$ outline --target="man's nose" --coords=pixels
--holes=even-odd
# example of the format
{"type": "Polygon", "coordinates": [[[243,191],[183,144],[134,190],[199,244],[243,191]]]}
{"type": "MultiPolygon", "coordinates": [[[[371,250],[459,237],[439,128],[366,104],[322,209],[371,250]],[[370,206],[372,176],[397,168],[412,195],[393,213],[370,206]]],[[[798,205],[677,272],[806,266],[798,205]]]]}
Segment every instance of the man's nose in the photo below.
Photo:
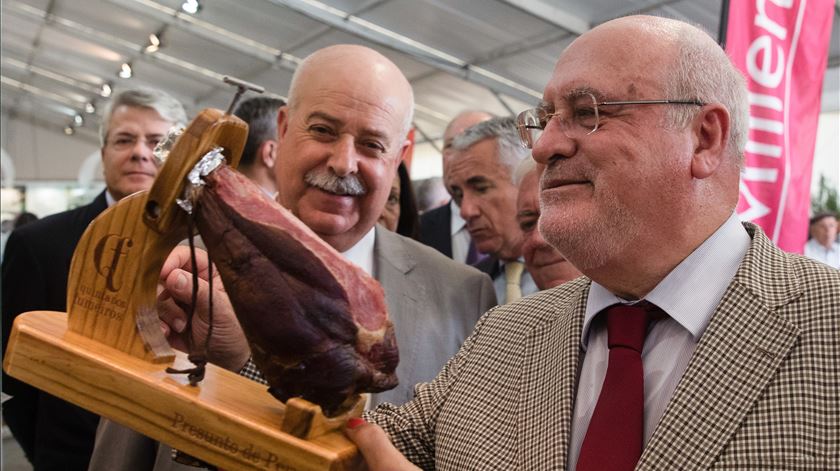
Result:
{"type": "Polygon", "coordinates": [[[477,199],[469,194],[464,194],[460,203],[460,214],[463,219],[468,221],[477,217],[480,213],[480,208],[478,204],[477,199]]]}
{"type": "Polygon", "coordinates": [[[358,161],[359,157],[355,147],[354,139],[350,136],[342,136],[337,140],[332,148],[328,163],[328,166],[336,175],[341,177],[356,173],[358,170],[358,161]]]}
{"type": "Polygon", "coordinates": [[[142,161],[148,161],[152,159],[153,153],[153,149],[146,140],[142,139],[137,139],[132,149],[132,159],[142,161]]]}
{"type": "Polygon", "coordinates": [[[562,128],[559,120],[552,119],[548,123],[546,127],[532,147],[532,155],[534,159],[538,164],[549,165],[551,161],[560,158],[568,158],[574,155],[577,149],[577,142],[573,139],[568,137],[562,128]]]}

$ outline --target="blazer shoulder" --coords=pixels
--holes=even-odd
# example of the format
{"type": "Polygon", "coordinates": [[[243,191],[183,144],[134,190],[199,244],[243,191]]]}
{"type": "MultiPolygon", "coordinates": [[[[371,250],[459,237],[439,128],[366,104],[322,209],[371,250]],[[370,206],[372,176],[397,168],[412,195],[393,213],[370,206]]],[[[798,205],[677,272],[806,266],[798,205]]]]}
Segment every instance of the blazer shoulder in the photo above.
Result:
{"type": "Polygon", "coordinates": [[[556,287],[538,292],[507,304],[501,305],[488,312],[486,322],[487,326],[496,325],[507,332],[520,331],[529,331],[540,328],[561,319],[566,319],[583,314],[591,282],[588,278],[582,276],[556,287]]]}

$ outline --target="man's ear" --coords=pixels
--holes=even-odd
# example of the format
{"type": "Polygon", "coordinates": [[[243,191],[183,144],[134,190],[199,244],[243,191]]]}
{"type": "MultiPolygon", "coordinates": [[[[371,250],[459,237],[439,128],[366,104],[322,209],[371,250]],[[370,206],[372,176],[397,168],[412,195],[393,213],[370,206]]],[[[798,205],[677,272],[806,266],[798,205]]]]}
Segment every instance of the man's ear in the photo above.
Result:
{"type": "Polygon", "coordinates": [[[259,157],[264,166],[269,169],[273,169],[275,164],[277,151],[277,140],[271,139],[263,142],[260,146],[259,153],[259,157]]]}
{"type": "Polygon", "coordinates": [[[289,112],[288,105],[284,105],[278,109],[277,122],[277,140],[281,139],[286,134],[288,126],[289,116],[289,112]]]}
{"type": "Polygon", "coordinates": [[[405,158],[413,147],[414,143],[410,140],[406,139],[403,143],[397,160],[394,166],[395,170],[399,165],[399,163],[403,162],[405,158]]]}
{"type": "Polygon", "coordinates": [[[722,104],[710,104],[704,106],[691,123],[692,130],[694,134],[694,148],[691,168],[692,174],[695,178],[702,179],[713,175],[726,157],[726,149],[730,133],[730,114],[722,104]]]}

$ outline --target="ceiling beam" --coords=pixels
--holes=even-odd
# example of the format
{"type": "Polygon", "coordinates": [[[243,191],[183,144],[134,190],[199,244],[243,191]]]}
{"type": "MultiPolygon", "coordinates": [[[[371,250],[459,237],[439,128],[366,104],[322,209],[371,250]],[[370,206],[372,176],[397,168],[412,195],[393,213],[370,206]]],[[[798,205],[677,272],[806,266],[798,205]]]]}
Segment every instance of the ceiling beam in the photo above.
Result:
{"type": "Polygon", "coordinates": [[[501,2],[522,11],[542,20],[576,35],[580,35],[589,30],[590,26],[589,22],[584,19],[572,14],[560,7],[552,5],[541,0],[497,0],[501,2]]]}
{"type": "Polygon", "coordinates": [[[273,4],[285,7],[311,18],[384,47],[406,54],[420,62],[495,91],[528,103],[535,102],[540,99],[541,93],[526,86],[488,70],[469,63],[454,56],[375,24],[354,15],[330,6],[316,0],[266,0],[273,4]]]}
{"type": "Polygon", "coordinates": [[[210,23],[198,19],[192,16],[150,0],[108,0],[112,3],[134,12],[139,13],[157,20],[169,26],[176,26],[194,35],[252,57],[278,66],[293,72],[302,60],[298,57],[284,53],[280,50],[269,46],[210,23]]]}

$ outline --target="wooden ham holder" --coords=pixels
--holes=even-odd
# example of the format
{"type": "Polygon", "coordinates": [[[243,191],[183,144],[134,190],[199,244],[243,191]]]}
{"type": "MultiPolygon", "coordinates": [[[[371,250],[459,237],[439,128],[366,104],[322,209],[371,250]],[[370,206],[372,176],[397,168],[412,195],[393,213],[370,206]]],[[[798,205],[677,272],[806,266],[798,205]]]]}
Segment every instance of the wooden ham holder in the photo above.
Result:
{"type": "Polygon", "coordinates": [[[301,399],[291,399],[284,405],[269,394],[265,386],[208,363],[204,381],[191,387],[185,375],[166,374],[166,367],[190,368],[186,355],[171,348],[161,332],[155,308],[157,286],[163,261],[175,245],[187,236],[187,215],[174,201],[182,195],[188,173],[207,152],[221,146],[229,165],[236,167],[247,136],[247,125],[237,117],[209,108],[197,116],[176,142],[152,188],[125,198],[93,220],[76,247],[70,271],[66,313],[43,311],[26,312],[16,318],[2,366],[12,376],[216,466],[227,469],[294,470],[333,470],[356,469],[364,466],[358,450],[339,429],[352,416],[360,416],[364,401],[360,398],[351,412],[328,420],[317,405],[301,399]]]}

